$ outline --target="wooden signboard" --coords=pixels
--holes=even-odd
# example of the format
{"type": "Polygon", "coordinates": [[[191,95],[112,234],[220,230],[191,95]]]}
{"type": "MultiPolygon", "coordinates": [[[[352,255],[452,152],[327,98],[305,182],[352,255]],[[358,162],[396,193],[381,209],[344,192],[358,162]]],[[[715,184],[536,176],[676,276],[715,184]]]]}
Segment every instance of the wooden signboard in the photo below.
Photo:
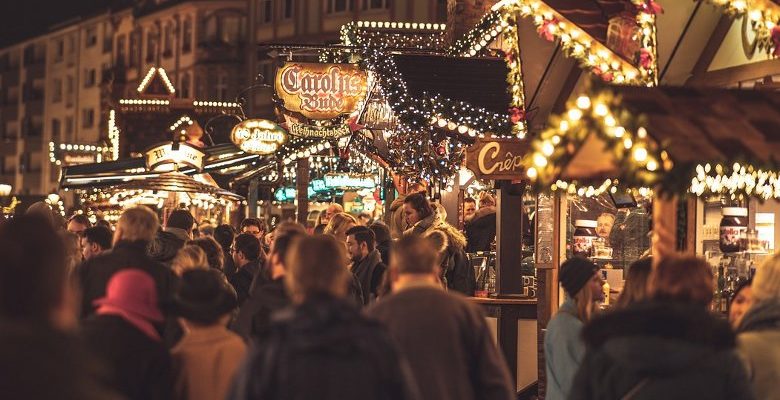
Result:
{"type": "Polygon", "coordinates": [[[367,74],[353,64],[325,64],[292,62],[286,64],[278,70],[275,82],[275,89],[277,94],[283,101],[286,109],[294,112],[298,112],[308,118],[318,120],[329,119],[353,112],[357,107],[358,103],[365,98],[367,90],[367,74]]]}
{"type": "Polygon", "coordinates": [[[521,162],[523,157],[529,149],[529,143],[527,140],[507,138],[482,138],[477,140],[475,144],[469,147],[466,152],[466,167],[472,171],[479,179],[502,180],[522,180],[525,176],[525,172],[521,162]]]}
{"type": "Polygon", "coordinates": [[[287,141],[287,134],[280,126],[268,120],[262,119],[248,119],[241,122],[234,127],[231,132],[231,140],[242,150],[248,153],[263,155],[271,154],[277,151],[279,147],[287,141]]]}

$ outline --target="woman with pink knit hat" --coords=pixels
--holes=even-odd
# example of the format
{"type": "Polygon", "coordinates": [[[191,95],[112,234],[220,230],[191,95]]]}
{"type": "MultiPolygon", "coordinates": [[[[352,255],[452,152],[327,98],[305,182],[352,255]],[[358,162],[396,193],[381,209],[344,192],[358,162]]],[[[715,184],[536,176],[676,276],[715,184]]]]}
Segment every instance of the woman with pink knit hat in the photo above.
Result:
{"type": "Polygon", "coordinates": [[[170,356],[164,346],[157,327],[165,319],[158,307],[157,293],[154,280],[150,275],[140,269],[124,269],[114,274],[108,283],[105,297],[95,300],[96,314],[85,321],[83,325],[83,335],[87,344],[112,372],[114,388],[128,398],[142,400],[170,399],[172,395],[172,380],[170,356]]]}
{"type": "Polygon", "coordinates": [[[753,303],[749,310],[743,316],[737,331],[738,350],[745,364],[756,399],[776,400],[780,398],[780,391],[777,386],[780,381],[780,254],[776,254],[765,262],[757,271],[751,287],[753,299],[753,303]]]}

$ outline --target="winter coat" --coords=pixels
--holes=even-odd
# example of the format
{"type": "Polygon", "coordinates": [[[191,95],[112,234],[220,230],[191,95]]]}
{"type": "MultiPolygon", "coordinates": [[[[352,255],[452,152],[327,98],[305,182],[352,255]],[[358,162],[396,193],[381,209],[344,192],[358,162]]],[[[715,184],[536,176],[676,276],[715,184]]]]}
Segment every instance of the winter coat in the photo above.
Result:
{"type": "Polygon", "coordinates": [[[156,237],[150,244],[148,248],[149,255],[156,261],[160,262],[171,268],[173,260],[178,252],[190,238],[184,230],[176,228],[165,228],[162,230],[158,231],[156,237]]]}
{"type": "Polygon", "coordinates": [[[735,337],[726,321],[713,316],[702,306],[668,302],[647,302],[633,305],[625,309],[608,313],[595,319],[583,329],[583,335],[588,351],[572,387],[570,399],[597,399],[601,400],[622,399],[630,394],[632,400],[657,399],[669,400],[684,399],[730,400],[754,398],[744,369],[735,350],[735,337]]]}
{"type": "Polygon", "coordinates": [[[491,206],[481,208],[477,211],[472,219],[465,227],[465,232],[467,239],[466,251],[470,253],[481,251],[491,251],[491,245],[496,238],[496,207],[491,206]]]}
{"type": "Polygon", "coordinates": [[[738,351],[745,364],[752,387],[757,399],[775,400],[780,399],[780,300],[774,299],[753,304],[744,316],[738,329],[737,344],[738,351]]]}
{"type": "Polygon", "coordinates": [[[575,301],[568,297],[547,325],[546,333],[544,339],[544,349],[546,364],[547,390],[545,398],[549,400],[563,400],[568,398],[574,378],[581,364],[585,354],[585,345],[580,336],[583,326],[582,322],[577,315],[577,309],[575,301]]]}
{"type": "Polygon", "coordinates": [[[392,202],[390,208],[390,212],[388,213],[386,222],[390,231],[392,239],[399,239],[408,228],[403,211],[403,204],[406,196],[401,195],[392,202]]]}
{"type": "Polygon", "coordinates": [[[385,242],[377,243],[376,248],[379,252],[381,256],[382,263],[386,266],[390,265],[389,264],[389,257],[390,253],[391,241],[389,241],[385,242]]]}
{"type": "MultiPolygon", "coordinates": [[[[242,305],[249,296],[250,289],[256,276],[260,271],[261,267],[259,259],[248,263],[241,267],[238,267],[236,271],[232,276],[228,277],[228,281],[233,287],[237,293],[239,305],[242,305]]],[[[259,282],[254,284],[259,285],[259,282]]]]}
{"type": "Polygon", "coordinates": [[[223,267],[223,271],[226,277],[229,278],[236,272],[236,267],[232,255],[231,251],[228,249],[222,249],[224,262],[223,267]]]}
{"type": "Polygon", "coordinates": [[[276,315],[270,331],[262,340],[265,345],[255,347],[239,372],[229,399],[236,400],[262,399],[267,400],[281,399],[290,400],[403,400],[416,398],[412,378],[402,369],[399,355],[388,336],[378,323],[363,317],[357,309],[344,300],[321,296],[284,310],[276,315]]]}
{"type": "Polygon", "coordinates": [[[231,326],[231,329],[246,339],[256,339],[266,333],[269,328],[272,314],[277,311],[285,308],[292,303],[286,292],[283,277],[259,286],[252,290],[249,297],[240,308],[238,316],[231,326]]]}
{"type": "Polygon", "coordinates": [[[136,400],[167,400],[172,398],[173,382],[171,368],[171,360],[167,350],[161,341],[157,341],[151,338],[120,316],[110,315],[96,315],[84,321],[82,332],[85,342],[91,351],[102,360],[112,374],[113,387],[129,399],[136,400]]]}
{"type": "Polygon", "coordinates": [[[146,252],[147,243],[140,241],[119,241],[112,249],[102,253],[93,258],[86,261],[76,269],[82,291],[82,298],[81,317],[85,318],[93,314],[95,310],[94,301],[105,296],[107,283],[114,273],[129,268],[140,269],[152,276],[156,285],[160,309],[166,314],[167,306],[175,288],[175,275],[171,269],[151,259],[146,252]]]}
{"type": "Polygon", "coordinates": [[[227,395],[234,376],[246,353],[246,346],[239,336],[229,331],[224,326],[213,326],[192,331],[185,335],[181,342],[171,350],[175,380],[175,400],[201,400],[224,399],[227,395]]]}
{"type": "Polygon", "coordinates": [[[54,329],[50,326],[7,321],[0,321],[0,372],[0,397],[7,400],[48,399],[71,400],[113,400],[122,398],[106,384],[110,380],[106,375],[106,371],[96,358],[86,351],[84,344],[77,338],[54,329]]]}
{"type": "Polygon", "coordinates": [[[467,242],[465,236],[458,230],[439,218],[436,213],[419,221],[405,232],[410,234],[425,235],[434,230],[438,230],[447,235],[448,241],[448,246],[445,252],[444,258],[443,267],[448,289],[457,291],[468,296],[473,296],[476,289],[476,278],[473,267],[469,263],[465,253],[465,249],[467,242]]]}
{"type": "Polygon", "coordinates": [[[360,282],[362,291],[364,304],[368,304],[373,303],[378,296],[379,289],[384,275],[387,269],[386,265],[382,263],[381,254],[375,249],[359,262],[353,262],[351,269],[352,272],[360,282]]]}
{"type": "Polygon", "coordinates": [[[416,379],[421,396],[427,400],[508,400],[516,398],[515,388],[504,359],[493,340],[484,316],[480,309],[466,300],[462,295],[449,293],[437,285],[423,283],[402,289],[382,299],[368,310],[368,315],[382,322],[405,356],[416,379]]]}

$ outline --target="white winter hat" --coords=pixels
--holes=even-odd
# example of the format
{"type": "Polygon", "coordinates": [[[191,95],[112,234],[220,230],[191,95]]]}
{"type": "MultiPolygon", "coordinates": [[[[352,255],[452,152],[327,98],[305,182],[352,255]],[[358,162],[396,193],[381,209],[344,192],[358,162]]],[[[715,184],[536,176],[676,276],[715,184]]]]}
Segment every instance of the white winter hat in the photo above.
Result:
{"type": "Polygon", "coordinates": [[[780,298],[780,254],[776,254],[770,258],[757,270],[751,286],[753,296],[757,300],[766,300],[776,298],[780,298]]]}

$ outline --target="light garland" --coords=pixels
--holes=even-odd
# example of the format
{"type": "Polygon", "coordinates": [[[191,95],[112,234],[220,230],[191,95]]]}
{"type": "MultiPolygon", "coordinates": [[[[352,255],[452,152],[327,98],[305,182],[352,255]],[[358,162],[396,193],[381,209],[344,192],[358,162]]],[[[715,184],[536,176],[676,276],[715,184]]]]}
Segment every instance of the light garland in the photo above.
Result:
{"type": "Polygon", "coordinates": [[[119,102],[120,105],[141,105],[162,106],[166,106],[170,105],[170,100],[162,99],[120,99],[119,102]]]}
{"type": "MultiPolygon", "coordinates": [[[[170,132],[175,132],[179,127],[185,125],[183,124],[189,125],[187,126],[193,125],[194,121],[188,116],[184,116],[180,117],[176,122],[169,127],[170,132]]],[[[182,133],[186,133],[183,130],[182,133]]]]}
{"type": "Polygon", "coordinates": [[[240,104],[235,102],[213,101],[199,101],[195,100],[192,105],[195,107],[199,107],[222,108],[240,108],[241,106],[240,104]]]}
{"type": "Polygon", "coordinates": [[[59,153],[66,151],[71,152],[75,152],[91,154],[95,154],[97,163],[103,161],[103,155],[111,151],[111,147],[91,144],[63,143],[58,144],[50,140],[49,145],[49,156],[50,162],[60,166],[63,162],[59,157],[59,153]]]}
{"type": "Polygon", "coordinates": [[[120,131],[116,123],[116,113],[113,109],[109,111],[108,128],[108,135],[109,141],[111,148],[111,160],[119,160],[119,141],[120,131]]]}
{"type": "Polygon", "coordinates": [[[169,94],[175,94],[175,88],[169,78],[164,68],[160,67],[151,67],[147,73],[142,80],[137,88],[137,93],[143,93],[148,87],[155,75],[158,74],[161,78],[169,94]]]}
{"type": "Polygon", "coordinates": [[[137,92],[142,93],[148,86],[156,71],[156,67],[151,67],[148,71],[147,73],[142,80],[137,88],[137,92]]]}
{"type": "Polygon", "coordinates": [[[366,45],[380,47],[426,49],[440,49],[445,47],[446,24],[404,22],[366,21],[354,21],[342,26],[340,30],[340,37],[342,44],[349,46],[361,46],[366,45]]]}
{"type": "Polygon", "coordinates": [[[732,200],[742,200],[747,196],[754,196],[763,200],[776,199],[780,198],[780,175],[777,168],[765,169],[746,163],[735,162],[732,166],[717,164],[713,167],[711,163],[700,164],[695,167],[695,176],[691,179],[689,192],[701,197],[703,196],[724,195],[730,196],[732,200]]]}
{"type": "Polygon", "coordinates": [[[157,70],[157,71],[159,75],[162,79],[166,87],[170,94],[175,94],[176,91],[165,70],[161,67],[160,66],[157,70]]]}
{"type": "Polygon", "coordinates": [[[729,15],[735,17],[746,17],[755,31],[757,48],[775,57],[780,57],[780,5],[770,0],[707,0],[711,3],[721,8],[729,15]]]}
{"type": "MultiPolygon", "coordinates": [[[[493,6],[492,11],[485,16],[475,28],[450,48],[449,53],[464,56],[476,56],[500,34],[508,41],[516,40],[516,23],[509,24],[516,14],[531,19],[542,37],[550,41],[558,40],[564,52],[569,56],[577,59],[588,69],[606,81],[615,83],[654,86],[657,82],[655,13],[659,10],[654,0],[631,0],[637,10],[636,20],[642,34],[639,39],[643,47],[634,65],[615,54],[605,45],[589,36],[585,31],[569,21],[553,8],[538,0],[504,0],[493,6]],[[513,29],[506,29],[509,25],[513,29]]],[[[516,68],[510,68],[510,74],[518,75],[520,71],[519,61],[516,68]]]]}
{"type": "Polygon", "coordinates": [[[567,111],[559,116],[551,117],[550,127],[539,135],[531,144],[532,149],[523,160],[527,175],[539,190],[563,190],[570,194],[589,197],[616,190],[618,185],[630,189],[652,187],[661,181],[663,174],[672,170],[674,164],[665,150],[660,150],[658,144],[649,137],[642,117],[635,117],[628,111],[620,107],[620,98],[605,90],[591,97],[584,95],[569,103],[567,111]],[[563,170],[573,159],[591,135],[595,135],[605,144],[604,155],[614,158],[616,164],[616,176],[580,181],[566,181],[559,178],[563,170]]]}

